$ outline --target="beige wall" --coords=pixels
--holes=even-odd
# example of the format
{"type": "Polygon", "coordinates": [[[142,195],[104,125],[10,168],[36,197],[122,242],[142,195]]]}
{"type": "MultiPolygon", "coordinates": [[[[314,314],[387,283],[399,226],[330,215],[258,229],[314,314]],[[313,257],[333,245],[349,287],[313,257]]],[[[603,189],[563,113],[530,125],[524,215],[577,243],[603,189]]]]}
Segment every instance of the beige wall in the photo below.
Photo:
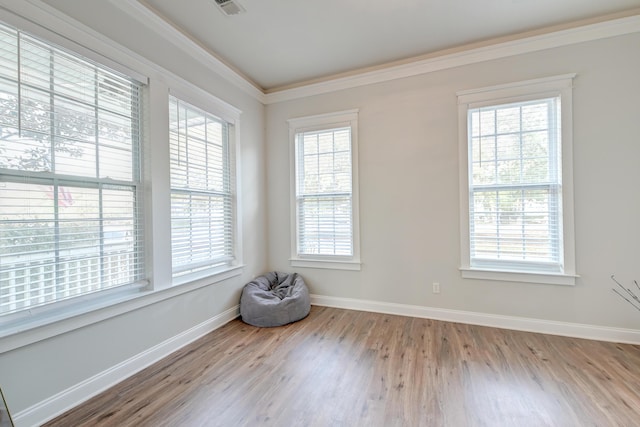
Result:
{"type": "Polygon", "coordinates": [[[269,264],[273,269],[290,270],[289,181],[289,151],[286,119],[359,107],[360,221],[362,268],[361,272],[300,269],[315,294],[548,320],[638,329],[638,313],[611,292],[611,273],[628,282],[640,275],[637,268],[640,257],[640,168],[637,162],[640,157],[640,78],[639,33],[465,66],[414,77],[290,101],[267,106],[267,148],[269,264]],[[461,279],[460,275],[458,145],[456,91],[557,75],[577,72],[573,94],[575,218],[577,269],[581,277],[574,287],[461,279]],[[441,295],[431,293],[431,282],[441,283],[441,295]]]}
{"type": "MultiPolygon", "coordinates": [[[[121,363],[222,313],[238,304],[242,286],[252,278],[266,270],[266,224],[263,207],[265,203],[264,166],[264,105],[211,71],[179,49],[164,41],[132,20],[115,13],[108,2],[74,2],[80,12],[76,17],[92,28],[95,21],[110,23],[102,29],[108,37],[242,111],[240,118],[240,139],[236,145],[242,164],[239,172],[240,186],[238,190],[242,208],[240,213],[244,267],[242,275],[217,283],[62,334],[0,354],[0,385],[4,391],[12,413],[19,413],[112,368],[121,363]]],[[[150,84],[165,87],[170,80],[161,68],[147,67],[139,71],[150,77],[150,84]]],[[[165,230],[157,232],[153,237],[154,248],[165,248],[170,244],[165,214],[165,230]]],[[[163,121],[147,123],[149,134],[166,134],[166,128],[156,132],[154,126],[164,126],[163,121]]],[[[147,155],[158,149],[158,141],[151,140],[145,148],[147,155]]],[[[167,286],[172,277],[154,277],[155,284],[167,286]]],[[[58,323],[64,325],[83,321],[83,316],[58,323]]],[[[89,38],[77,42],[97,48],[89,38]]],[[[126,55],[110,59],[119,60],[126,59],[126,55]]],[[[168,200],[168,189],[164,189],[164,197],[168,200]]],[[[135,301],[123,305],[139,304],[135,301]]]]}
{"type": "MultiPolygon", "coordinates": [[[[290,255],[289,198],[289,158],[287,118],[359,108],[360,220],[363,269],[359,272],[301,269],[314,294],[607,326],[638,329],[638,313],[612,294],[609,276],[613,273],[626,282],[638,277],[640,210],[639,184],[640,134],[640,33],[493,61],[266,106],[218,76],[184,52],[159,38],[103,1],[50,0],[90,27],[242,110],[239,141],[244,271],[243,275],[45,340],[0,355],[0,381],[13,412],[21,412],[237,305],[241,288],[250,278],[268,269],[291,271],[288,261],[290,255]],[[574,96],[575,217],[577,268],[581,276],[575,287],[463,280],[459,273],[458,149],[456,91],[572,72],[576,73],[574,96]],[[440,282],[442,291],[438,296],[431,293],[431,282],[440,282]]],[[[168,245],[167,241],[156,239],[153,245],[168,245]]]]}

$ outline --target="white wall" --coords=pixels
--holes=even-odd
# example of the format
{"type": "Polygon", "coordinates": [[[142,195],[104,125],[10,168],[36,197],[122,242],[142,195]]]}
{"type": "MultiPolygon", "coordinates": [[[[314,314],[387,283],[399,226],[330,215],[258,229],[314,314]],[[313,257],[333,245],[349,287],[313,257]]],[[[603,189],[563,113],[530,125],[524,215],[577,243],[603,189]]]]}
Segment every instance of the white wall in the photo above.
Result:
{"type": "Polygon", "coordinates": [[[611,292],[611,274],[628,283],[639,277],[640,232],[640,142],[640,78],[639,33],[479,63],[408,78],[268,105],[267,110],[267,146],[269,267],[289,271],[289,162],[287,118],[359,108],[360,222],[362,268],[361,272],[300,269],[314,294],[528,318],[622,328],[640,329],[639,313],[611,292]],[[460,272],[457,108],[456,91],[576,72],[574,95],[574,171],[577,272],[581,275],[574,287],[461,279],[460,272]],[[431,293],[431,282],[441,283],[441,295],[431,293]]]}
{"type": "MultiPolygon", "coordinates": [[[[236,141],[238,153],[241,159],[239,195],[242,207],[241,214],[243,259],[245,266],[240,276],[207,286],[41,341],[0,354],[0,384],[5,394],[12,413],[18,414],[101,373],[238,305],[242,286],[252,278],[266,270],[266,219],[261,207],[265,204],[264,167],[264,106],[246,93],[230,84],[184,53],[120,13],[106,2],[72,2],[81,13],[74,16],[92,28],[96,28],[96,22],[110,23],[99,28],[111,39],[116,40],[132,51],[150,60],[241,110],[240,125],[240,140],[236,141]]],[[[167,74],[153,67],[143,67],[142,72],[151,78],[151,85],[166,85],[170,79],[167,74]]],[[[153,242],[156,252],[161,249],[165,252],[170,242],[159,232],[153,242]]],[[[100,52],[100,46],[89,38],[76,41],[100,52]]],[[[166,285],[171,277],[154,277],[155,284],[166,285]]],[[[107,56],[117,56],[118,61],[127,63],[127,55],[110,52],[107,56]]],[[[151,141],[145,152],[153,152],[158,146],[158,141],[151,141]]],[[[36,417],[56,408],[55,402],[36,414],[36,417]]],[[[70,324],[83,321],[84,315],[61,323],[70,324]]],[[[138,67],[136,60],[124,65],[138,67]]],[[[18,8],[26,7],[26,3],[14,4],[18,8]]]]}
{"type": "MultiPolygon", "coordinates": [[[[360,272],[301,269],[314,294],[607,326],[638,329],[638,313],[611,293],[610,273],[627,282],[638,276],[640,199],[637,187],[640,175],[636,162],[640,155],[640,79],[639,33],[446,70],[419,76],[270,105],[266,107],[195,60],[104,0],[50,0],[46,1],[103,34],[242,110],[240,133],[242,223],[244,271],[242,275],[42,341],[0,354],[0,382],[13,413],[20,413],[237,305],[242,284],[267,269],[292,270],[289,266],[289,159],[287,118],[359,108],[361,242],[363,266],[360,272]],[[581,277],[575,287],[461,280],[458,270],[459,259],[457,133],[456,91],[576,71],[574,98],[574,149],[577,269],[581,277]],[[441,283],[442,293],[436,296],[429,291],[434,280],[441,283]],[[267,217],[261,209],[268,207],[267,217]]],[[[162,83],[162,72],[151,77],[162,83]]],[[[168,241],[153,241],[158,248],[168,241]]]]}

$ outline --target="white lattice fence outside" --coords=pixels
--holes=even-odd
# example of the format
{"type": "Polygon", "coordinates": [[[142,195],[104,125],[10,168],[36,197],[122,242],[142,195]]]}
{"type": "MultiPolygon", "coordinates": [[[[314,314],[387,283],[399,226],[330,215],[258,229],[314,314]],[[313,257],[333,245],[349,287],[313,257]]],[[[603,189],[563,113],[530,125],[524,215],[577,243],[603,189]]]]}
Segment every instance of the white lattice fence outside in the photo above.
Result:
{"type": "Polygon", "coordinates": [[[85,256],[77,251],[65,253],[63,257],[59,257],[57,263],[51,254],[34,259],[25,259],[21,257],[3,256],[0,265],[0,315],[39,306],[49,303],[130,283],[133,279],[131,269],[135,262],[135,256],[131,250],[113,250],[106,254],[93,256],[85,256]]]}

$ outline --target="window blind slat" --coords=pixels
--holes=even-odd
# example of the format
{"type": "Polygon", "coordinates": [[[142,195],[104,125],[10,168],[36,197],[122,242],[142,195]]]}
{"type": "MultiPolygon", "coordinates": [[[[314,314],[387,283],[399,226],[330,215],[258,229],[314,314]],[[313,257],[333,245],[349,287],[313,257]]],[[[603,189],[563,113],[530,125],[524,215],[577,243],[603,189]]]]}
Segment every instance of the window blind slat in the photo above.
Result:
{"type": "Polygon", "coordinates": [[[170,95],[170,157],[172,252],[173,268],[173,277],[223,265],[230,265],[234,260],[234,176],[232,171],[231,150],[229,139],[230,125],[214,116],[170,95]]]}
{"type": "Polygon", "coordinates": [[[504,263],[517,263],[520,268],[538,269],[543,263],[552,271],[561,271],[562,263],[561,232],[561,195],[559,98],[548,98],[524,102],[478,108],[468,110],[469,130],[469,149],[470,245],[472,266],[494,267],[504,263]]]}
{"type": "Polygon", "coordinates": [[[352,194],[351,127],[324,130],[298,133],[295,138],[296,148],[296,191],[298,223],[297,236],[298,255],[353,256],[352,194]]]}
{"type": "Polygon", "coordinates": [[[0,202],[0,315],[138,282],[144,278],[143,238],[138,159],[139,133],[140,85],[129,78],[67,51],[0,24],[0,180],[3,190],[0,202]],[[115,179],[121,185],[112,185],[115,179]]]}

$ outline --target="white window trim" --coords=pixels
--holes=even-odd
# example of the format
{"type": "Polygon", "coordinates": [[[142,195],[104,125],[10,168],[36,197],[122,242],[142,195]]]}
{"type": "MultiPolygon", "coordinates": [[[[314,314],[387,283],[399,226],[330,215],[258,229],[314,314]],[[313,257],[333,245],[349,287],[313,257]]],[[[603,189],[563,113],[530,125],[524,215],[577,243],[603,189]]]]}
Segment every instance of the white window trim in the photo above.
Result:
{"type": "Polygon", "coordinates": [[[458,109],[460,212],[460,244],[461,254],[460,269],[462,278],[562,285],[575,285],[576,274],[575,261],[574,205],[573,196],[572,91],[573,80],[577,74],[567,74],[457,92],[458,102],[458,109]],[[556,96],[561,97],[562,148],[562,198],[564,271],[558,274],[552,273],[521,271],[510,271],[470,267],[469,197],[468,136],[468,123],[467,112],[469,108],[556,96]]]}
{"type": "Polygon", "coordinates": [[[289,119],[290,159],[290,200],[291,256],[289,260],[292,267],[348,270],[361,270],[360,251],[359,216],[358,152],[358,109],[351,109],[338,112],[295,118],[289,119]],[[295,135],[301,132],[328,129],[347,126],[351,128],[352,180],[352,216],[353,238],[353,256],[345,256],[299,255],[297,249],[298,240],[297,238],[298,222],[296,198],[296,146],[295,135]]]}
{"type": "Polygon", "coordinates": [[[238,276],[242,273],[243,266],[239,265],[219,274],[194,280],[181,286],[164,288],[152,290],[133,287],[106,294],[104,298],[95,299],[81,298],[62,302],[54,307],[46,306],[34,311],[14,313],[18,316],[3,320],[0,324],[0,354],[102,321],[131,312],[192,291],[238,276]]]}
{"type": "MultiPolygon", "coordinates": [[[[36,54],[39,59],[52,66],[56,57],[75,58],[73,62],[83,75],[98,73],[125,86],[131,85],[132,89],[127,101],[138,108],[129,111],[101,106],[98,100],[97,78],[93,76],[93,97],[69,101],[82,104],[95,115],[110,114],[109,110],[130,120],[131,135],[128,146],[131,153],[127,161],[131,163],[127,168],[128,176],[117,175],[113,178],[98,173],[102,156],[113,161],[113,157],[100,150],[94,153],[94,164],[84,165],[91,169],[91,174],[87,176],[76,171],[66,172],[53,168],[47,171],[22,170],[8,166],[0,172],[9,184],[46,185],[56,188],[68,185],[72,192],[83,187],[92,192],[97,199],[92,206],[99,212],[97,217],[102,222],[107,219],[106,208],[116,206],[108,202],[102,205],[101,189],[115,185],[131,189],[128,193],[119,194],[130,195],[134,208],[132,213],[119,212],[130,217],[133,223],[132,238],[135,246],[126,252],[136,259],[128,262],[129,283],[115,284],[99,273],[99,290],[83,290],[76,284],[56,281],[56,285],[64,285],[69,293],[61,297],[57,294],[48,301],[33,301],[31,296],[26,297],[26,303],[21,307],[14,306],[0,316],[0,337],[5,335],[5,325],[33,316],[37,322],[48,316],[42,313],[67,309],[73,310],[75,306],[93,305],[96,301],[111,300],[136,293],[150,284],[145,272],[139,270],[145,266],[143,253],[146,254],[145,226],[144,215],[139,215],[144,205],[144,181],[142,177],[142,163],[136,161],[142,153],[143,120],[136,120],[143,107],[144,94],[147,89],[139,73],[134,75],[109,76],[114,70],[117,74],[120,70],[111,68],[112,63],[96,54],[88,58],[82,52],[58,44],[50,38],[39,35],[23,29],[10,20],[5,20],[3,15],[2,27],[7,29],[16,43],[16,73],[8,78],[18,89],[17,101],[22,104],[20,94],[29,84],[23,80],[26,72],[19,66],[25,56],[20,44],[43,46],[49,53],[44,55],[36,54]]],[[[59,82],[54,82],[41,89],[53,99],[64,99],[68,94],[63,89],[68,86],[59,82]]],[[[57,224],[64,221],[58,211],[61,205],[56,201],[52,201],[55,213],[48,220],[57,224]]],[[[104,256],[103,250],[108,251],[106,242],[101,236],[96,246],[100,248],[100,257],[104,256]]],[[[68,263],[56,256],[51,265],[55,265],[56,277],[61,265],[68,263]]],[[[69,249],[72,255],[84,260],[86,254],[73,248],[69,249]]],[[[67,240],[56,232],[54,240],[57,246],[67,240]]],[[[91,129],[95,148],[97,149],[98,129],[91,129]]],[[[19,122],[15,125],[21,134],[29,129],[19,122]]],[[[48,114],[54,114],[54,104],[45,105],[45,109],[48,114]]],[[[46,132],[50,142],[56,134],[49,128],[46,132]]],[[[42,292],[45,283],[36,279],[35,284],[40,283],[38,290],[42,292]]],[[[24,283],[35,285],[30,274],[24,283]]],[[[55,70],[48,69],[48,79],[55,75],[55,70]]],[[[26,258],[28,263],[33,262],[32,252],[26,258]]],[[[37,263],[21,269],[33,269],[37,263]]],[[[16,265],[10,262],[8,267],[12,270],[16,265]]],[[[57,124],[64,122],[57,119],[51,122],[57,124]]],[[[28,208],[31,202],[26,202],[23,207],[28,208]]],[[[2,283],[3,289],[6,284],[4,277],[2,283]]],[[[75,87],[78,83],[70,82],[75,87]]]]}
{"type": "MultiPolygon", "coordinates": [[[[176,286],[207,278],[215,283],[224,279],[241,274],[243,265],[242,250],[242,235],[240,191],[241,186],[240,179],[240,169],[241,165],[238,144],[240,136],[240,110],[218,98],[184,82],[175,81],[168,91],[165,103],[168,109],[169,101],[168,94],[219,118],[233,126],[233,132],[229,132],[229,149],[232,153],[231,158],[233,162],[231,173],[235,182],[235,187],[232,191],[233,195],[233,249],[234,259],[231,264],[202,270],[172,278],[172,285],[176,286]],[[237,272],[230,277],[229,272],[237,272]]],[[[168,126],[167,128],[167,150],[169,145],[168,126]]],[[[169,277],[173,277],[173,271],[169,268],[169,277]]],[[[168,188],[170,197],[171,190],[169,181],[168,188]]]]}
{"type": "Polygon", "coordinates": [[[146,84],[142,94],[144,100],[142,132],[144,206],[147,279],[140,284],[100,292],[100,297],[91,299],[83,297],[12,314],[0,319],[0,353],[10,351],[170,299],[241,275],[244,269],[242,258],[241,191],[240,149],[240,110],[182,78],[66,16],[44,12],[40,8],[26,2],[15,5],[16,13],[5,9],[2,21],[126,74],[146,84]],[[235,124],[236,163],[236,265],[230,266],[223,271],[205,272],[200,275],[186,276],[184,282],[177,286],[171,281],[171,249],[166,245],[151,245],[153,241],[168,241],[170,236],[169,139],[169,118],[168,103],[169,85],[172,93],[180,93],[189,102],[197,106],[205,105],[222,118],[235,124]],[[82,45],[70,40],[82,40],[82,45]]]}

